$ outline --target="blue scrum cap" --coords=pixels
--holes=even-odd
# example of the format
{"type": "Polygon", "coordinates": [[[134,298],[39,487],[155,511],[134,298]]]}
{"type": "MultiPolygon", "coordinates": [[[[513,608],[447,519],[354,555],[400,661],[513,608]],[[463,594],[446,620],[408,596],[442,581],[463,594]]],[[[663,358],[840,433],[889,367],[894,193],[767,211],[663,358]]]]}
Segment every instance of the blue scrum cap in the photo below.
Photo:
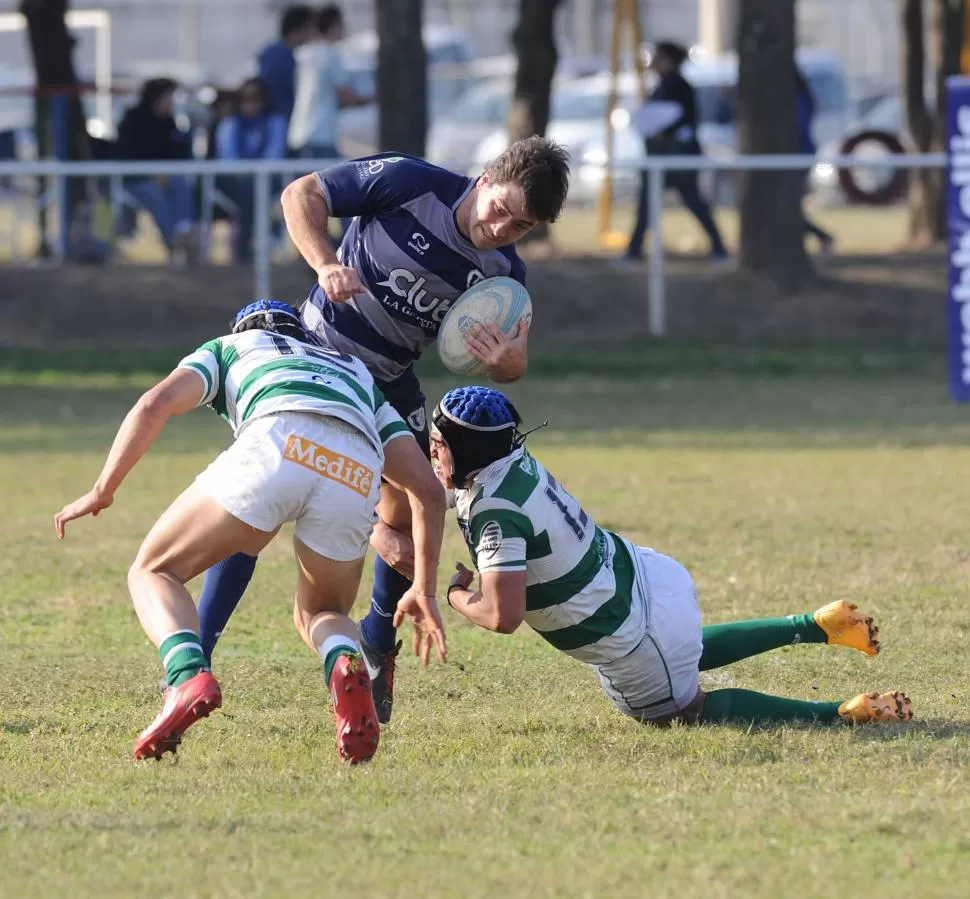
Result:
{"type": "Polygon", "coordinates": [[[281,301],[269,300],[259,300],[245,306],[236,314],[231,323],[231,333],[237,333],[243,324],[251,323],[255,318],[262,318],[262,322],[268,326],[266,330],[273,330],[272,325],[277,324],[283,324],[294,325],[303,330],[303,325],[298,311],[290,305],[281,301]]]}
{"type": "Polygon", "coordinates": [[[468,386],[450,390],[436,406],[432,415],[432,423],[451,452],[454,465],[454,482],[459,488],[464,487],[469,475],[506,456],[516,448],[518,435],[517,426],[522,421],[516,409],[504,394],[493,388],[485,386],[468,386]]]}

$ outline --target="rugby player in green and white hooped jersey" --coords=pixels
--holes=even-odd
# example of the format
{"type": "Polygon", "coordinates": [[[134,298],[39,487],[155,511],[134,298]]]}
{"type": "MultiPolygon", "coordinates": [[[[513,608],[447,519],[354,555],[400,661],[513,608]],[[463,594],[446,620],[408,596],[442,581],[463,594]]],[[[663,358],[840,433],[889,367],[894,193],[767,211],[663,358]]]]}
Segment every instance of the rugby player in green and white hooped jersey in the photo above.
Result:
{"type": "Polygon", "coordinates": [[[654,723],[747,720],[887,721],[911,718],[910,700],[901,692],[863,694],[842,702],[808,702],[732,688],[705,693],[700,687],[699,673],[784,645],[812,642],[848,645],[872,656],[879,652],[878,631],[871,619],[841,599],[811,613],[702,627],[695,586],[688,572],[676,560],[599,527],[581,506],[523,445],[518,413],[503,394],[491,387],[464,387],[448,392],[432,413],[431,457],[444,487],[454,490],[458,520],[481,578],[479,590],[471,590],[474,574],[460,565],[448,589],[448,604],[475,624],[497,632],[512,633],[524,620],[555,648],[597,669],[603,690],[619,710],[640,721],[654,723]]]}
{"type": "Polygon", "coordinates": [[[414,582],[398,608],[395,627],[405,615],[415,623],[415,647],[426,663],[433,643],[444,660],[444,637],[434,598],[446,498],[410,428],[384,398],[362,361],[312,344],[296,310],[284,303],[261,301],[243,308],[233,321],[232,334],[210,341],[182,361],[174,372],[140,398],[122,424],[95,487],[55,515],[55,528],[62,539],[66,522],[109,508],[119,485],[172,417],[206,404],[220,413],[233,428],[235,440],[163,514],[143,542],[127,579],[139,621],[160,652],[167,683],[162,710],[136,740],[134,754],[140,759],[175,751],[186,728],[222,704],[221,690],[201,648],[197,610],[184,584],[216,562],[238,552],[257,554],[272,540],[284,522],[293,521],[298,577],[293,619],[302,638],[321,657],[337,721],[337,745],[340,756],[355,763],[372,758],[379,741],[379,724],[356,626],[348,616],[358,591],[367,544],[376,519],[381,477],[405,491],[415,520],[417,553],[414,582]]]}

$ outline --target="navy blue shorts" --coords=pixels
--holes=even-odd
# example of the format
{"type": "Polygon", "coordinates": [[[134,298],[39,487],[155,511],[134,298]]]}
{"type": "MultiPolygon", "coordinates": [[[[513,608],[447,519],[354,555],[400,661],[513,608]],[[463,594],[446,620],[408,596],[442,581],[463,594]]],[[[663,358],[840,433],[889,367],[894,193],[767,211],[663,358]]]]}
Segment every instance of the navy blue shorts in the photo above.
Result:
{"type": "Polygon", "coordinates": [[[390,405],[400,414],[417,440],[425,455],[430,459],[430,440],[426,409],[426,398],[421,389],[420,384],[412,368],[410,368],[399,377],[389,382],[376,381],[377,385],[390,405]]]}

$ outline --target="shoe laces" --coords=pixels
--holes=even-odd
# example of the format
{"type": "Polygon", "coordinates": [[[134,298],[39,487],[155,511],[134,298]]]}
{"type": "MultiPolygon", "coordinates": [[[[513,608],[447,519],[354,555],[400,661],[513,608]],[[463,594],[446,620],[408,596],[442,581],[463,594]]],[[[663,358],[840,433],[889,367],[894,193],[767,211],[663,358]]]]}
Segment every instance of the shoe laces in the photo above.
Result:
{"type": "Polygon", "coordinates": [[[385,682],[387,692],[393,693],[394,678],[396,666],[396,659],[402,646],[402,641],[398,641],[397,644],[384,655],[381,661],[381,672],[385,682]]]}

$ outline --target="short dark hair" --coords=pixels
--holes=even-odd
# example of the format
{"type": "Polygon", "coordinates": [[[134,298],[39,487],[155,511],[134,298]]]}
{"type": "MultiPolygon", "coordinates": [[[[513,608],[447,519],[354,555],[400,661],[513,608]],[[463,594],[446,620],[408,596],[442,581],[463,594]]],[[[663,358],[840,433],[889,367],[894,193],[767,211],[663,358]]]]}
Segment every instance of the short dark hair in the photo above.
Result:
{"type": "Polygon", "coordinates": [[[654,56],[663,55],[670,59],[675,65],[680,66],[685,62],[689,55],[688,51],[683,45],[670,41],[661,41],[656,44],[654,56]]]}
{"type": "Polygon", "coordinates": [[[343,21],[343,11],[337,4],[329,4],[324,6],[317,12],[316,19],[316,25],[317,29],[321,34],[325,34],[335,26],[343,21]]]}
{"type": "Polygon", "coordinates": [[[564,147],[545,137],[535,135],[514,142],[507,150],[488,164],[485,171],[491,183],[500,184],[516,183],[522,188],[527,209],[540,221],[555,222],[560,214],[567,195],[569,178],[569,153],[564,147]]]}
{"type": "Polygon", "coordinates": [[[280,34],[283,39],[287,38],[294,32],[306,27],[313,20],[313,12],[308,5],[299,4],[285,7],[281,13],[280,24],[280,34]]]}
{"type": "Polygon", "coordinates": [[[258,76],[251,76],[242,82],[236,93],[237,102],[246,92],[253,91],[259,94],[265,111],[272,111],[272,96],[265,80],[258,76]]]}
{"type": "Polygon", "coordinates": [[[178,87],[177,82],[170,78],[164,77],[159,77],[146,80],[141,87],[139,99],[139,105],[146,107],[151,107],[160,99],[167,94],[175,91],[178,87]]]}

